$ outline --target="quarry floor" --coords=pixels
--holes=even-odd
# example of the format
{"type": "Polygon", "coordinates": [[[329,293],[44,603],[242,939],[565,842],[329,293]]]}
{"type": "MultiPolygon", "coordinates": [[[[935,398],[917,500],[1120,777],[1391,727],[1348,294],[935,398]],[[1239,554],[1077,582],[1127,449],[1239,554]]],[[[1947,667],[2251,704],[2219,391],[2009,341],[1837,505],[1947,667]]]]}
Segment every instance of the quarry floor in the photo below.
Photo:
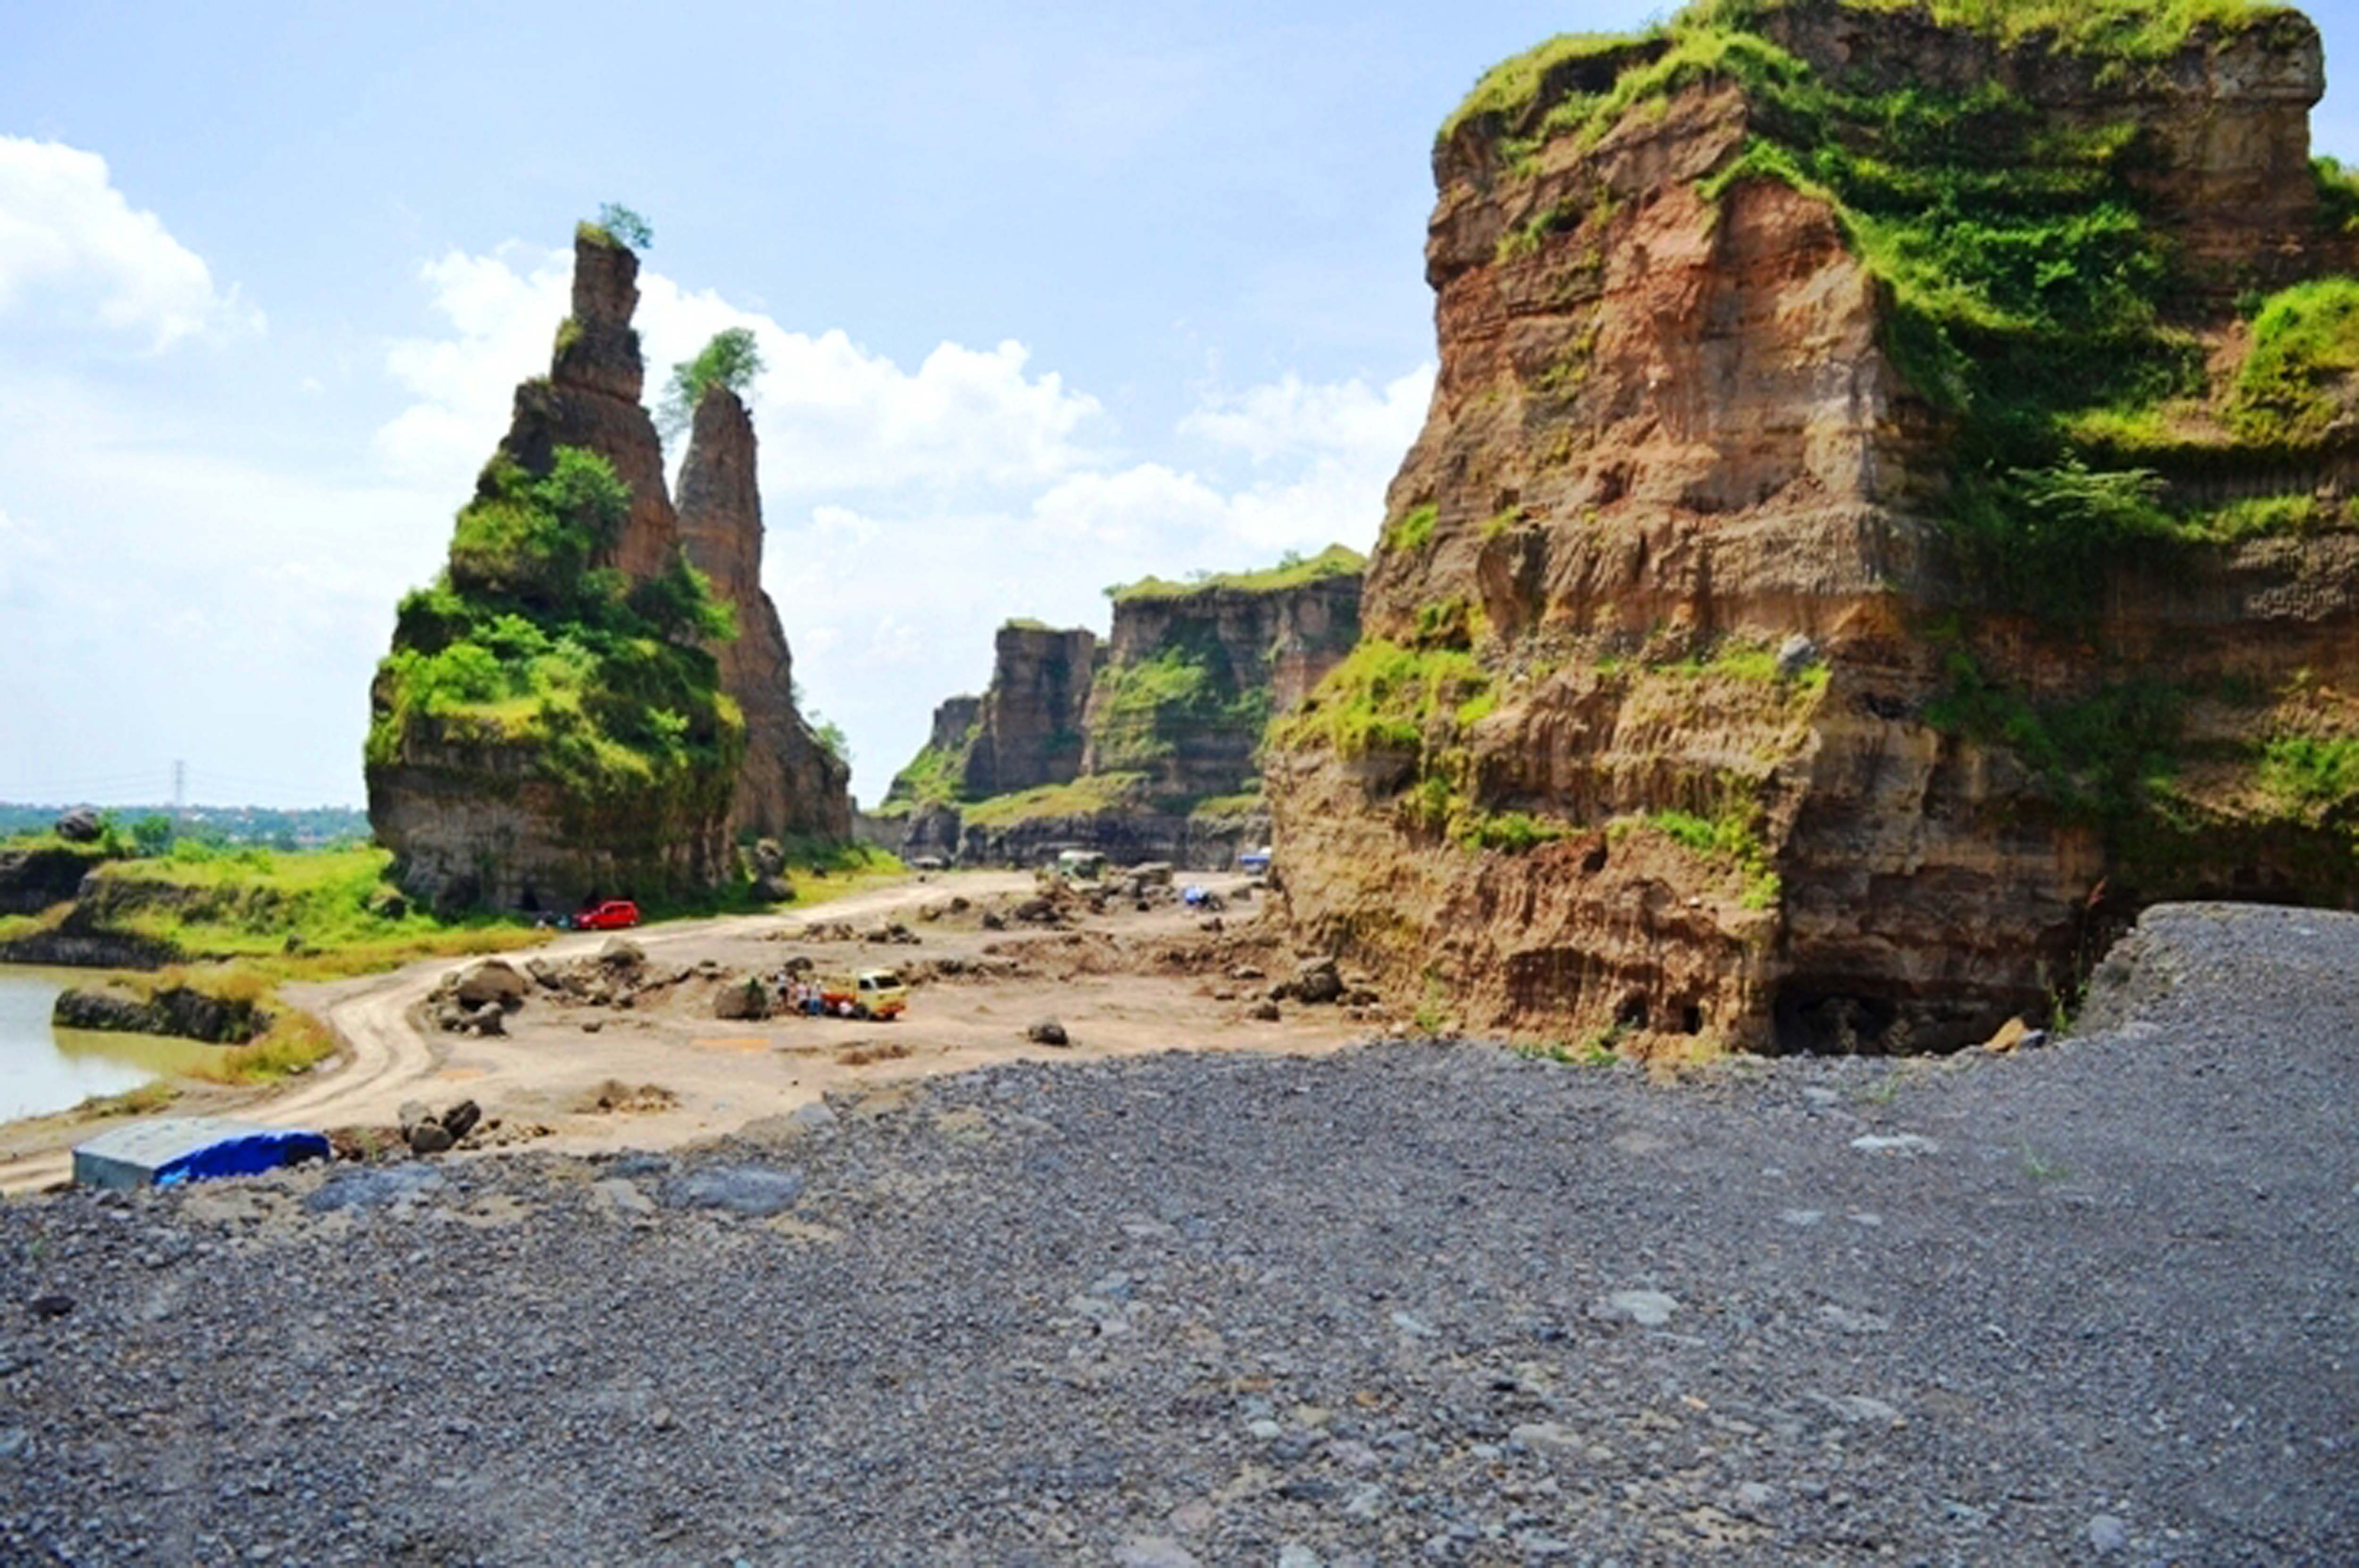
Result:
{"type": "Polygon", "coordinates": [[[0,1561],[29,1563],[1266,1563],[2341,1562],[2359,1560],[2359,917],[2183,905],[2148,914],[2138,962],[2101,981],[2086,1033],[2007,1056],[1727,1062],[1671,1084],[1633,1068],[1562,1065],[1475,1044],[1379,1044],[1312,1057],[1198,1052],[1004,1064],[914,1084],[857,1086],[704,1148],[310,1169],[164,1194],[43,1195],[0,1205],[0,1561]]]}
{"type": "MultiPolygon", "coordinates": [[[[434,985],[472,960],[435,960],[385,976],[289,990],[290,1000],[331,1020],[347,1049],[313,1076],[268,1094],[191,1085],[169,1114],[220,1114],[286,1127],[390,1127],[411,1100],[439,1110],[467,1098],[501,1124],[495,1142],[582,1153],[625,1147],[668,1148],[790,1111],[837,1088],[917,1078],[1022,1058],[1118,1056],[1171,1048],[1323,1053],[1374,1033],[1369,1016],[1332,1007],[1284,1008],[1277,1022],[1253,1019],[1246,1011],[1270,982],[1256,984],[1157,961],[1169,945],[1203,945],[1205,914],[1168,898],[1142,912],[1117,898],[1100,914],[1072,906],[1053,928],[1011,920],[999,931],[982,927],[984,909],[1010,910],[1036,891],[1030,873],[966,871],[932,874],[779,914],[665,923],[623,934],[647,952],[653,970],[710,964],[729,977],[774,976],[799,956],[818,972],[987,961],[999,972],[919,979],[908,1015],[890,1022],[793,1017],[725,1022],[713,1015],[720,979],[701,978],[638,998],[632,1008],[594,1007],[537,987],[497,1037],[439,1032],[425,1007],[434,985]],[[899,924],[915,943],[782,939],[814,926],[864,931],[899,924]],[[1028,1024],[1054,1017],[1071,1040],[1062,1049],[1027,1041],[1028,1024]]],[[[71,1147],[108,1125],[66,1115],[0,1126],[0,1192],[34,1192],[68,1177],[71,1147]]],[[[563,962],[600,951],[608,934],[576,934],[510,959],[563,962]]],[[[1246,878],[1183,872],[1180,879],[1235,899],[1246,878]]],[[[1258,911],[1249,892],[1220,918],[1241,933],[1258,911]]],[[[1246,945],[1280,979],[1292,972],[1289,955],[1246,945]]]]}

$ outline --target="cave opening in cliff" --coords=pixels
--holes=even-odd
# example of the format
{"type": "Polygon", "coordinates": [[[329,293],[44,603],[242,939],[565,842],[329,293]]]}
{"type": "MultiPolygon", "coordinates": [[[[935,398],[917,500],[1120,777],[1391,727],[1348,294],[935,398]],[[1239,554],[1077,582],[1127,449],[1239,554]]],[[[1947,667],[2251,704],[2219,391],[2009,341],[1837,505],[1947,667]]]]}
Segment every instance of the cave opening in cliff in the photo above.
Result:
{"type": "Polygon", "coordinates": [[[1775,1049],[1780,1054],[1895,1054],[1908,1050],[1909,1033],[1897,1000],[1890,996],[1859,994],[1855,978],[1833,980],[1823,978],[1796,978],[1779,986],[1773,1006],[1775,1049]]]}

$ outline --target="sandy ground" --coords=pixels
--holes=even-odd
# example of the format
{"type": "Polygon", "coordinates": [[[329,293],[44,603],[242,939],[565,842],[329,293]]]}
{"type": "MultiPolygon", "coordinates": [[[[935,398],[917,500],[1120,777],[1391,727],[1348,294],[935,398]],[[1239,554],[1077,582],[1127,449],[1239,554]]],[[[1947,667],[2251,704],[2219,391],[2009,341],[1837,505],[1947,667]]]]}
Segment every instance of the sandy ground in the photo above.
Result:
{"type": "MultiPolygon", "coordinates": [[[[509,1134],[532,1130],[530,1146],[573,1152],[672,1146],[723,1134],[852,1087],[872,1088],[1012,1060],[1118,1057],[1176,1049],[1322,1054],[1370,1035],[1375,1023],[1343,1009],[1286,1007],[1277,1022],[1252,1020],[1246,1011],[1268,982],[1228,979],[1229,959],[1207,966],[1201,914],[1173,902],[1141,912],[1119,900],[1061,928],[983,929],[980,914],[1029,897],[1035,883],[1025,872],[953,872],[916,879],[787,913],[667,924],[630,933],[656,970],[714,964],[729,976],[775,975],[801,955],[821,972],[895,966],[919,976],[945,960],[1015,972],[917,979],[907,1016],[890,1022],[796,1017],[724,1022],[712,1011],[723,979],[698,976],[625,1009],[593,1006],[537,988],[501,1036],[442,1033],[425,1016],[424,1002],[442,977],[473,962],[437,959],[386,975],[290,991],[290,999],[326,1016],[347,1047],[332,1065],[272,1094],[201,1088],[183,1098],[170,1114],[228,1114],[270,1125],[329,1128],[393,1124],[403,1103],[419,1099],[436,1110],[471,1098],[509,1134]],[[795,939],[809,927],[846,925],[862,931],[897,921],[919,936],[916,944],[795,939]],[[609,1086],[654,1087],[666,1108],[600,1110],[600,1091],[609,1086]],[[1062,1022],[1071,1042],[1063,1049],[1030,1044],[1025,1028],[1044,1016],[1062,1022]]],[[[68,1177],[71,1148],[104,1124],[54,1117],[0,1129],[0,1192],[35,1191],[68,1177]]],[[[584,933],[535,951],[556,964],[597,953],[608,935],[584,933]]],[[[1246,946],[1258,904],[1228,910],[1222,944],[1246,946]]],[[[1277,948],[1235,955],[1283,978],[1291,960],[1277,948]]],[[[1233,897],[1242,878],[1188,878],[1233,897]]]]}

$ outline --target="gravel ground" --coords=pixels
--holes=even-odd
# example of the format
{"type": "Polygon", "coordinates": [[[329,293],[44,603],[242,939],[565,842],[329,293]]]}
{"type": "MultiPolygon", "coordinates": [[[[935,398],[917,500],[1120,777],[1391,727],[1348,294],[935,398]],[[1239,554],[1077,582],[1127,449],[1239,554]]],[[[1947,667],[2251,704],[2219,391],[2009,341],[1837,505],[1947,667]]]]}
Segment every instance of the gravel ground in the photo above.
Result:
{"type": "Polygon", "coordinates": [[[398,1562],[1326,1563],[1729,1561],[2349,1562],[2359,1556],[2359,1143],[2354,1143],[2359,917],[2180,905],[2153,913],[2102,978],[2083,1036],[2003,1058],[1742,1062],[1680,1087],[1470,1046],[1376,1046],[1322,1060],[1163,1056],[1114,1064],[1001,1067],[819,1111],[682,1158],[534,1156],[222,1183],[179,1196],[60,1195],[0,1209],[0,1561],[46,1563],[398,1562]]]}

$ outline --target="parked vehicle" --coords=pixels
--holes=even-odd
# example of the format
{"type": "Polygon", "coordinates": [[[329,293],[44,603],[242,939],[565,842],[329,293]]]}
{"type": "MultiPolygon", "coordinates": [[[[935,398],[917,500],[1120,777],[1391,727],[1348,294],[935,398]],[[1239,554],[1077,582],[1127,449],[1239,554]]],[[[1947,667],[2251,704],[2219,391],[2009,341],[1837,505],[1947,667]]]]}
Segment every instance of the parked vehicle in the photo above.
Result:
{"type": "Polygon", "coordinates": [[[1266,846],[1257,849],[1245,851],[1237,856],[1237,865],[1239,870],[1249,874],[1258,875],[1266,873],[1271,864],[1271,849],[1266,846]]]}
{"type": "Polygon", "coordinates": [[[887,969],[869,969],[853,975],[830,978],[821,984],[821,1000],[823,1010],[832,1015],[892,1022],[907,1010],[907,987],[897,972],[887,969]]]}
{"type": "Polygon", "coordinates": [[[640,914],[635,903],[628,900],[605,900],[586,907],[573,917],[571,924],[575,930],[615,930],[636,926],[640,922],[640,914]]]}

